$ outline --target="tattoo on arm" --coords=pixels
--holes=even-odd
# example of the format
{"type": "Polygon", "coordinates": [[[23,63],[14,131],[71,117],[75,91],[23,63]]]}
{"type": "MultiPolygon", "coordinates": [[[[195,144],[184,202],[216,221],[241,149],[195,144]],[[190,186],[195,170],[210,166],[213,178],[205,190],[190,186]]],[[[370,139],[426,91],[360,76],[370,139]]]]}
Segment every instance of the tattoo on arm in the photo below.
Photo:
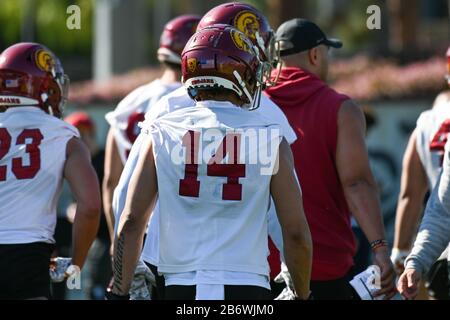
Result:
{"type": "Polygon", "coordinates": [[[114,262],[114,286],[113,286],[117,291],[122,292],[122,282],[123,276],[122,274],[123,270],[122,260],[123,256],[124,242],[124,234],[121,234],[118,239],[117,245],[116,248],[116,252],[114,262]]]}

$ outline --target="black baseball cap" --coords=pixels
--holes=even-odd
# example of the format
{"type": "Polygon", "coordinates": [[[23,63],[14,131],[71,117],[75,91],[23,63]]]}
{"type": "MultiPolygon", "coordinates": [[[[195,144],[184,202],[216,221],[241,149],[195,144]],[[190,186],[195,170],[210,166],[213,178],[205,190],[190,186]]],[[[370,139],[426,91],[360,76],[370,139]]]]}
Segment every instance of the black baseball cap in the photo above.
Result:
{"type": "Polygon", "coordinates": [[[276,33],[276,39],[279,43],[280,47],[280,55],[284,56],[297,53],[311,49],[322,44],[335,48],[341,48],[343,45],[340,40],[327,38],[324,32],[314,23],[305,19],[295,18],[296,19],[289,20],[280,25],[276,33]]]}

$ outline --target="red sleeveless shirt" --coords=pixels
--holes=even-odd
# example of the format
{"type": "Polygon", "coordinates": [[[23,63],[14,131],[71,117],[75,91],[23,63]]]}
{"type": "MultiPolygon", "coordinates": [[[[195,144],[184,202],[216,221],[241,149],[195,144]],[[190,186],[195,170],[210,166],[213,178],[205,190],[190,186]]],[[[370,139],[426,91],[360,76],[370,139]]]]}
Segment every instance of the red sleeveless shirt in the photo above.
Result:
{"type": "Polygon", "coordinates": [[[346,276],[353,264],[353,258],[355,251],[355,242],[350,221],[351,216],[340,181],[336,167],[337,123],[338,113],[341,103],[350,98],[338,93],[329,87],[315,75],[297,68],[283,68],[277,86],[266,89],[266,95],[281,108],[287,117],[298,138],[291,146],[294,156],[296,172],[301,183],[305,213],[310,227],[313,243],[313,253],[312,280],[320,281],[337,279],[346,276]]]}

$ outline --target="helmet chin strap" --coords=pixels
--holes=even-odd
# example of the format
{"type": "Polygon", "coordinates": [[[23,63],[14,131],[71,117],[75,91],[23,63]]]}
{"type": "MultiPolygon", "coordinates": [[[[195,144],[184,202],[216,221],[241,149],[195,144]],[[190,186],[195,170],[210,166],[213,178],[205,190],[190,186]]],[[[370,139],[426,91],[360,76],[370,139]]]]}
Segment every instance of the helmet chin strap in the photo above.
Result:
{"type": "Polygon", "coordinates": [[[233,74],[239,83],[240,87],[241,86],[242,90],[248,99],[249,103],[243,105],[246,110],[252,111],[258,108],[259,108],[261,99],[262,89],[261,84],[257,81],[256,87],[257,86],[254,97],[251,96],[244,81],[242,79],[238,72],[235,70],[233,74]]]}
{"type": "Polygon", "coordinates": [[[249,111],[252,111],[258,108],[259,108],[260,104],[261,97],[262,93],[262,87],[261,87],[258,82],[258,88],[256,89],[255,96],[253,100],[253,102],[250,108],[249,107],[249,111]]]}
{"type": "Polygon", "coordinates": [[[241,88],[249,101],[249,104],[252,105],[253,105],[254,99],[250,94],[247,88],[245,83],[242,79],[238,72],[235,70],[234,69],[233,74],[237,80],[241,88]]]}
{"type": "Polygon", "coordinates": [[[56,116],[54,112],[53,107],[47,103],[48,99],[48,95],[46,93],[42,93],[41,96],[41,98],[44,104],[47,108],[49,114],[53,116],[56,116]]]}

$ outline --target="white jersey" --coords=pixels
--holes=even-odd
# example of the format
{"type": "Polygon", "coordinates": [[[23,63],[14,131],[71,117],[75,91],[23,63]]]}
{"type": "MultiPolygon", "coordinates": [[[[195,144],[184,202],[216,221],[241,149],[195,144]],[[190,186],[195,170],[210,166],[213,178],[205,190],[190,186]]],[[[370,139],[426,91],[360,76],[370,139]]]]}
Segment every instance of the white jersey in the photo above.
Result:
{"type": "Polygon", "coordinates": [[[0,113],[0,244],[10,244],[40,242],[54,243],[53,237],[56,221],[56,207],[63,180],[63,172],[66,156],[66,144],[72,137],[79,137],[78,130],[69,124],[48,114],[36,107],[18,107],[6,109],[6,112],[0,113]]]}
{"type": "MultiPolygon", "coordinates": [[[[427,176],[430,192],[435,188],[439,181],[442,169],[442,164],[444,160],[445,150],[449,150],[449,142],[448,135],[450,132],[450,101],[446,100],[438,104],[432,109],[423,112],[418,119],[416,130],[416,147],[418,154],[427,176]]],[[[448,248],[442,254],[440,259],[447,257],[450,259],[450,252],[448,248]]]]}
{"type": "Polygon", "coordinates": [[[416,130],[416,149],[427,176],[430,190],[434,188],[439,177],[441,171],[445,145],[447,140],[447,136],[450,132],[450,104],[448,101],[447,103],[438,105],[433,109],[423,112],[418,119],[416,130]]]}
{"type": "Polygon", "coordinates": [[[197,103],[195,107],[178,110],[160,117],[148,125],[144,123],[143,132],[148,131],[152,138],[157,172],[160,216],[159,220],[160,242],[158,273],[183,273],[201,270],[215,270],[256,274],[267,277],[269,272],[267,257],[268,248],[267,213],[270,203],[270,183],[277,157],[279,144],[282,137],[279,127],[257,113],[246,111],[228,102],[206,101],[197,103]]]}
{"type": "Polygon", "coordinates": [[[126,96],[117,106],[115,110],[106,114],[105,118],[113,130],[115,139],[120,157],[123,163],[125,163],[133,143],[138,135],[140,131],[138,123],[144,120],[144,116],[148,109],[153,105],[163,96],[181,86],[180,82],[168,84],[163,83],[159,78],[147,84],[139,87],[126,96]]]}
{"type": "MultiPolygon", "coordinates": [[[[163,97],[154,105],[149,109],[145,116],[147,123],[151,123],[155,119],[176,110],[195,106],[195,101],[192,100],[184,87],[181,87],[163,97]]],[[[130,179],[138,160],[139,152],[142,140],[141,135],[137,139],[132,148],[124,168],[119,182],[114,192],[113,205],[113,210],[116,217],[116,228],[121,213],[125,205],[126,195],[130,179]]],[[[289,144],[292,144],[297,138],[286,117],[279,107],[263,94],[261,98],[260,108],[250,112],[258,114],[276,124],[280,126],[282,133],[289,144]]],[[[159,231],[158,227],[159,223],[159,204],[157,203],[151,217],[148,231],[142,254],[143,260],[157,266],[159,254],[159,231]]],[[[273,240],[276,244],[277,248],[281,248],[282,242],[280,228],[273,204],[269,210],[268,216],[269,222],[269,231],[273,240]]]]}

